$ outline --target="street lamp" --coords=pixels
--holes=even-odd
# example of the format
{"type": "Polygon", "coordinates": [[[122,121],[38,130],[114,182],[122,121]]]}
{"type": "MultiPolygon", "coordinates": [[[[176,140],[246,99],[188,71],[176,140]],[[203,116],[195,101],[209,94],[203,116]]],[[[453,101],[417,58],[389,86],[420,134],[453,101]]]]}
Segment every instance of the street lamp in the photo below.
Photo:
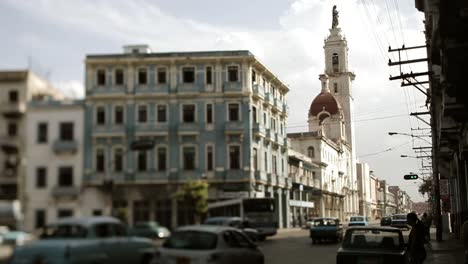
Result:
{"type": "Polygon", "coordinates": [[[400,155],[400,157],[405,158],[416,158],[418,159],[423,158],[427,158],[429,159],[433,157],[428,155],[424,156],[414,156],[404,155],[400,155]]]}
{"type": "Polygon", "coordinates": [[[409,136],[411,137],[420,139],[428,143],[428,144],[432,144],[432,143],[422,137],[432,137],[429,135],[416,135],[404,133],[394,132],[389,132],[387,133],[391,136],[396,135],[400,135],[409,136]]]}

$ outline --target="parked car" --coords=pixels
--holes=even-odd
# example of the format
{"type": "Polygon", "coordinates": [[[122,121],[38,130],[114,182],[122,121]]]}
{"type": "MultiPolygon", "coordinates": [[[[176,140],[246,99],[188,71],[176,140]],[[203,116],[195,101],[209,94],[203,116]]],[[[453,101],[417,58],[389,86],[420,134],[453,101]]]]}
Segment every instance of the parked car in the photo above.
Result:
{"type": "Polygon", "coordinates": [[[156,252],[153,260],[153,264],[161,264],[176,263],[180,264],[193,263],[216,263],[220,264],[229,263],[256,264],[264,264],[264,255],[252,241],[243,233],[235,228],[223,226],[205,225],[199,225],[197,226],[187,226],[176,229],[171,235],[156,252]]]}
{"type": "Polygon", "coordinates": [[[100,216],[98,217],[74,218],[73,217],[60,219],[55,223],[45,227],[40,240],[16,248],[10,261],[9,264],[32,263],[55,263],[66,264],[71,263],[76,264],[101,263],[99,264],[114,263],[150,263],[155,249],[150,239],[128,236],[126,227],[117,218],[100,216]]]}
{"type": "Polygon", "coordinates": [[[342,245],[337,251],[336,264],[375,263],[406,263],[406,249],[403,236],[401,230],[392,227],[362,226],[358,226],[347,229],[342,245]]]}
{"type": "Polygon", "coordinates": [[[350,219],[348,226],[369,226],[368,217],[362,216],[352,216],[350,219]]]}
{"type": "Polygon", "coordinates": [[[385,216],[381,218],[380,225],[383,226],[391,226],[392,221],[392,217],[390,216],[385,216]]]}
{"type": "Polygon", "coordinates": [[[407,222],[407,215],[405,214],[394,214],[392,217],[391,226],[394,227],[399,228],[410,229],[410,228],[407,222]]]}
{"type": "Polygon", "coordinates": [[[24,245],[34,240],[34,236],[28,233],[21,231],[10,231],[1,235],[3,245],[18,246],[24,245]]]}
{"type": "Polygon", "coordinates": [[[148,222],[139,222],[134,225],[129,231],[130,235],[152,239],[164,239],[170,236],[170,232],[168,228],[161,226],[156,222],[152,221],[148,222]]]}
{"type": "Polygon", "coordinates": [[[206,219],[207,220],[203,223],[206,225],[211,225],[228,226],[240,229],[241,230],[253,241],[255,242],[259,240],[259,233],[256,229],[250,228],[249,229],[250,224],[248,220],[242,220],[242,218],[238,217],[213,217],[206,219]]]}
{"type": "Polygon", "coordinates": [[[312,240],[313,245],[314,243],[322,241],[333,241],[337,242],[342,240],[343,236],[343,227],[340,223],[339,219],[333,218],[316,218],[312,223],[310,230],[310,237],[312,240]]]}

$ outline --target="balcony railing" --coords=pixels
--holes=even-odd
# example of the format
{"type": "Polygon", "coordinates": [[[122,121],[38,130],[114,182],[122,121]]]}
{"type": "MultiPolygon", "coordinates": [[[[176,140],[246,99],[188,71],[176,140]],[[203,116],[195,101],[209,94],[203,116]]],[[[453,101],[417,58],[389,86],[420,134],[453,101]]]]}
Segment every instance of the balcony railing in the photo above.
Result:
{"type": "Polygon", "coordinates": [[[75,153],[78,149],[78,144],[76,140],[65,140],[57,139],[53,144],[53,150],[56,154],[65,153],[75,153]]]}
{"type": "Polygon", "coordinates": [[[254,123],[253,126],[253,131],[256,136],[265,136],[266,130],[265,131],[265,126],[262,124],[258,123],[254,123]]]}
{"type": "Polygon", "coordinates": [[[179,133],[182,132],[199,132],[201,127],[199,123],[196,122],[184,123],[185,122],[178,124],[177,128],[179,133]]]}
{"type": "Polygon", "coordinates": [[[51,193],[54,198],[60,198],[64,197],[77,198],[80,193],[80,188],[75,186],[55,186],[52,190],[52,192],[51,193]]]}
{"type": "Polygon", "coordinates": [[[201,90],[199,86],[195,83],[181,83],[177,85],[177,92],[180,93],[199,93],[201,90]]]}
{"type": "Polygon", "coordinates": [[[258,84],[253,84],[252,88],[253,90],[253,97],[257,99],[264,99],[265,96],[264,91],[264,87],[258,84]]]}
{"type": "Polygon", "coordinates": [[[5,117],[13,118],[18,117],[19,117],[26,112],[26,103],[22,102],[11,102],[7,103],[4,103],[0,105],[0,112],[2,112],[5,117]]]}
{"type": "Polygon", "coordinates": [[[272,110],[278,112],[279,110],[280,112],[282,108],[281,106],[281,102],[278,98],[274,98],[273,101],[272,110]]]}
{"type": "Polygon", "coordinates": [[[242,83],[240,82],[224,82],[223,85],[223,91],[226,92],[242,92],[242,83]]]}
{"type": "Polygon", "coordinates": [[[239,121],[226,121],[225,124],[225,132],[228,133],[239,133],[244,131],[244,123],[239,121]]]}

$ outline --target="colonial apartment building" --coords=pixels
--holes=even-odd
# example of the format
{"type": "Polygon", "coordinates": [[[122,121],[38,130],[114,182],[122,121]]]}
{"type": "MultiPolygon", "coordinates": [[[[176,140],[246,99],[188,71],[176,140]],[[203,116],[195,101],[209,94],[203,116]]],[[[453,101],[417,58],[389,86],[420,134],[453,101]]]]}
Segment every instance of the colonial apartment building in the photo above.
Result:
{"type": "Polygon", "coordinates": [[[238,197],[274,197],[279,205],[278,216],[279,226],[285,226],[289,217],[285,201],[289,196],[287,141],[285,126],[287,114],[286,95],[290,89],[249,51],[219,51],[154,53],[146,45],[124,46],[124,53],[118,54],[87,55],[86,60],[86,86],[84,138],[84,184],[95,191],[96,199],[103,199],[106,213],[119,209],[126,211],[129,223],[148,220],[156,220],[165,225],[174,227],[185,223],[186,215],[190,212],[186,205],[171,196],[183,182],[193,179],[205,179],[209,184],[209,200],[214,201],[238,197]],[[157,143],[153,150],[135,152],[130,150],[130,144],[141,139],[149,139],[157,143]]]}

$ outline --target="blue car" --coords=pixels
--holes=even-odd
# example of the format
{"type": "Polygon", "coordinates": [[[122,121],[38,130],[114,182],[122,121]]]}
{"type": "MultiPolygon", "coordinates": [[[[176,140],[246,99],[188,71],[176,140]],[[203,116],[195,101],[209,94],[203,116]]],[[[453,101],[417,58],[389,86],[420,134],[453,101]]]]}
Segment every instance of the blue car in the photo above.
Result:
{"type": "Polygon", "coordinates": [[[350,219],[348,226],[369,226],[368,217],[362,216],[352,216],[350,219]]]}

